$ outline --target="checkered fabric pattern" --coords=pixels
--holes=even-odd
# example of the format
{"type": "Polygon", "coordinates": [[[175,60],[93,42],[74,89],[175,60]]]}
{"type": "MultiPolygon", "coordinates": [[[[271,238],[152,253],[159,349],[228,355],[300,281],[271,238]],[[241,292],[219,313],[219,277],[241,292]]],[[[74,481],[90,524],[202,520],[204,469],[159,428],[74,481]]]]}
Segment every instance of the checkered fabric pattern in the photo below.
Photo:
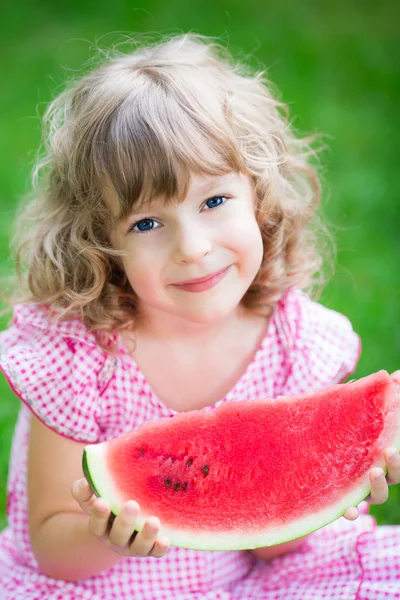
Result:
{"type": "MultiPolygon", "coordinates": [[[[172,548],[164,559],[125,559],[111,569],[76,583],[50,579],[40,571],[30,546],[27,516],[27,458],[30,411],[59,434],[81,442],[102,442],[139,426],[146,421],[176,414],[159,400],[131,357],[121,344],[118,357],[108,357],[97,345],[94,337],[78,319],[53,325],[43,306],[19,305],[15,308],[12,326],[0,334],[0,367],[22,404],[13,439],[8,484],[8,528],[0,534],[0,599],[9,600],[248,600],[371,600],[400,597],[400,536],[398,527],[376,527],[373,519],[364,508],[362,516],[354,523],[341,519],[307,537],[297,551],[268,562],[257,559],[249,551],[209,552],[172,548]]],[[[314,302],[301,292],[292,289],[280,300],[270,321],[266,335],[245,373],[221,402],[290,395],[315,390],[342,380],[353,371],[359,356],[359,339],[345,317],[314,302]]]]}

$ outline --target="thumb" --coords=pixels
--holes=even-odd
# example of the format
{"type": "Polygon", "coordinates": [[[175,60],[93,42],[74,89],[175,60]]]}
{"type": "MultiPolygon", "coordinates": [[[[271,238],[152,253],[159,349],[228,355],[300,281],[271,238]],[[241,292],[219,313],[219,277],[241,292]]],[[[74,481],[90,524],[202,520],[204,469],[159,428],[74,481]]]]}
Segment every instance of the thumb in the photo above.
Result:
{"type": "Polygon", "coordinates": [[[78,503],[82,509],[86,514],[90,515],[91,509],[96,499],[96,497],[93,493],[91,488],[88,483],[86,479],[83,478],[75,481],[72,486],[71,491],[73,497],[78,503]]]}

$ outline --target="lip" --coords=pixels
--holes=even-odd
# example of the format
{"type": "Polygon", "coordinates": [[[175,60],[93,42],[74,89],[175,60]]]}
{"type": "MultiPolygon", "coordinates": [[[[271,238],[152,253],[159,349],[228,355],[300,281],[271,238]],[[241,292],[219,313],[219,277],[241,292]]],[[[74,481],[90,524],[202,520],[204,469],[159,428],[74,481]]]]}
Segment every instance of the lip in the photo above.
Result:
{"type": "Polygon", "coordinates": [[[194,291],[192,292],[202,291],[210,288],[217,284],[226,274],[229,269],[231,265],[223,269],[214,273],[201,278],[186,281],[181,283],[173,284],[174,286],[187,291],[194,291]]]}
{"type": "Polygon", "coordinates": [[[201,278],[194,279],[188,280],[174,284],[175,285],[179,285],[194,284],[201,283],[205,281],[207,281],[218,275],[224,271],[227,267],[225,268],[208,275],[201,278]]]}

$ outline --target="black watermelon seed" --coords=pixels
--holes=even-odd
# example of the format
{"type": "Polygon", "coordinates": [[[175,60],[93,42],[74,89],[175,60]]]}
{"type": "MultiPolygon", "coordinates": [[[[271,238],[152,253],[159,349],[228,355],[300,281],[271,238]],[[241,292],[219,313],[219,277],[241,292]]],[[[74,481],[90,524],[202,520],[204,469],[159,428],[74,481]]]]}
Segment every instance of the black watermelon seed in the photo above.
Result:
{"type": "Polygon", "coordinates": [[[177,481],[174,485],[174,490],[177,491],[180,489],[180,483],[178,482],[177,481]]]}
{"type": "Polygon", "coordinates": [[[202,472],[204,476],[207,476],[209,472],[209,467],[206,465],[204,465],[202,469],[202,472]]]}
{"type": "Polygon", "coordinates": [[[193,459],[189,459],[189,461],[187,463],[187,467],[190,467],[193,463],[193,459]]]}
{"type": "Polygon", "coordinates": [[[144,448],[140,448],[139,453],[140,456],[143,456],[145,452],[144,448]]]}
{"type": "Polygon", "coordinates": [[[186,490],[188,486],[188,482],[184,482],[183,486],[182,487],[183,491],[184,491],[186,490]]]}
{"type": "Polygon", "coordinates": [[[172,482],[171,479],[168,478],[167,480],[166,478],[165,485],[167,488],[171,487],[172,482]]]}

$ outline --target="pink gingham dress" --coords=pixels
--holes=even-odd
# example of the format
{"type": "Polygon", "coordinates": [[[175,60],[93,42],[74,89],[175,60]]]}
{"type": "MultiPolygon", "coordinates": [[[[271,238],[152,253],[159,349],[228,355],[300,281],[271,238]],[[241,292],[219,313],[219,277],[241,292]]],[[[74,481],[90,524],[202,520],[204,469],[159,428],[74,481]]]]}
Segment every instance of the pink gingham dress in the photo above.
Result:
{"type": "MultiPolygon", "coordinates": [[[[26,479],[30,411],[57,433],[80,442],[102,442],[137,427],[148,420],[173,415],[174,411],[165,406],[155,395],[134,361],[121,344],[119,357],[108,357],[96,344],[92,335],[78,319],[56,325],[49,322],[46,312],[33,305],[17,305],[12,326],[0,335],[0,365],[15,393],[23,401],[14,435],[8,481],[8,527],[0,536],[0,598],[8,600],[223,600],[335,600],[400,598],[400,528],[394,526],[376,527],[374,519],[364,509],[362,516],[354,522],[341,519],[308,536],[296,552],[264,562],[247,551],[213,552],[172,548],[164,559],[127,558],[109,570],[78,582],[69,582],[53,579],[41,573],[31,549],[28,532],[26,479]]],[[[341,381],[354,370],[359,356],[359,339],[345,317],[314,302],[301,292],[292,290],[281,299],[270,321],[266,335],[245,373],[221,402],[296,394],[313,390],[341,381]]]]}

